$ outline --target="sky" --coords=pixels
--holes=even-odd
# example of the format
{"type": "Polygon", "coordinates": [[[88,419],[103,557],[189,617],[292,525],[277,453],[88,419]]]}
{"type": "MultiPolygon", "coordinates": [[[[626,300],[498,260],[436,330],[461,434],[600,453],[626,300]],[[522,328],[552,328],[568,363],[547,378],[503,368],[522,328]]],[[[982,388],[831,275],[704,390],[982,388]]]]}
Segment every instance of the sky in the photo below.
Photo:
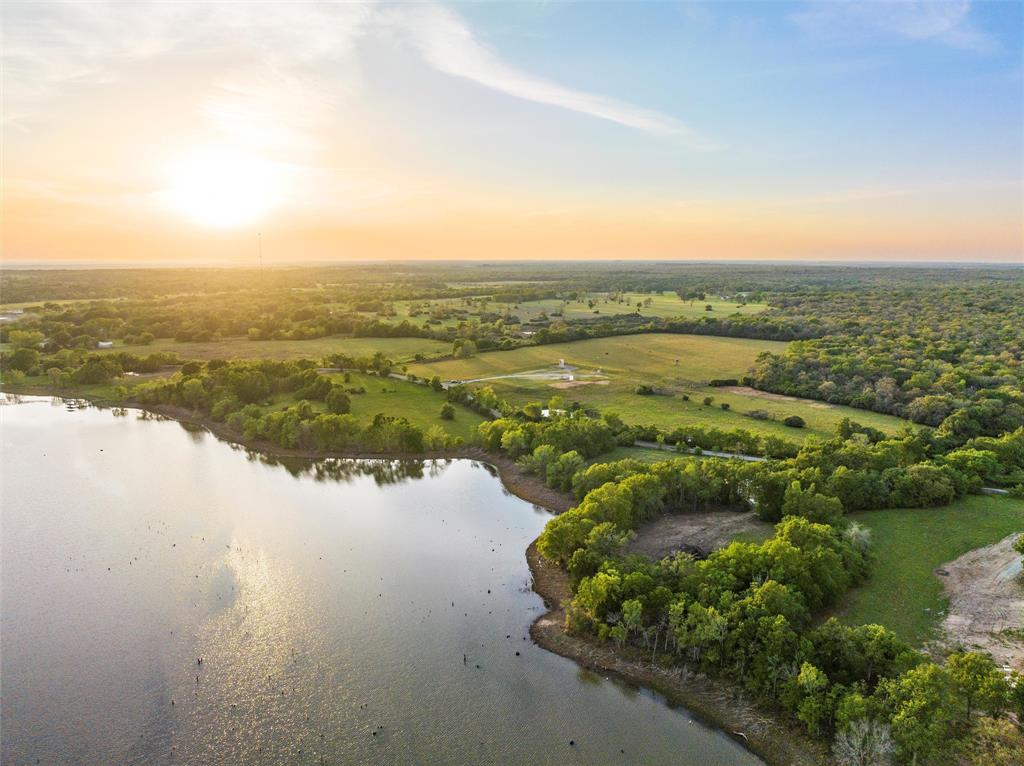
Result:
{"type": "Polygon", "coordinates": [[[271,263],[376,259],[685,259],[1024,262],[1024,5],[1020,2],[780,2],[480,3],[136,2],[5,0],[2,7],[2,248],[6,262],[192,262],[271,263]]]}

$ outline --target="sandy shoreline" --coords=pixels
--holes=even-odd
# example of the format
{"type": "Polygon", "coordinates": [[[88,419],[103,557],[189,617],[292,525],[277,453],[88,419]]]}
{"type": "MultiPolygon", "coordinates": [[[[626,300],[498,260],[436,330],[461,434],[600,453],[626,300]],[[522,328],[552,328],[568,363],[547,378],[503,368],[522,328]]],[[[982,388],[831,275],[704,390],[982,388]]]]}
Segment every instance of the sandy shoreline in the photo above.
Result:
{"type": "MultiPolygon", "coordinates": [[[[567,574],[539,554],[534,540],[526,551],[534,591],[543,599],[548,610],[530,625],[530,637],[544,649],[563,656],[590,670],[606,675],[613,675],[633,685],[651,689],[665,697],[670,705],[683,707],[704,722],[727,733],[771,766],[818,766],[831,762],[825,749],[795,728],[766,715],[738,688],[698,674],[652,664],[635,649],[618,649],[564,632],[564,604],[571,596],[567,574]]],[[[555,513],[565,512],[575,503],[569,495],[548,488],[539,478],[522,470],[512,459],[474,447],[419,453],[317,452],[282,448],[272,443],[248,440],[225,425],[181,407],[166,405],[147,406],[136,403],[118,403],[71,396],[62,398],[87,400],[99,406],[141,410],[188,425],[203,427],[220,439],[272,456],[311,459],[468,459],[494,466],[505,489],[520,498],[555,513]]],[[[55,396],[49,392],[18,392],[28,396],[55,396]]]]}

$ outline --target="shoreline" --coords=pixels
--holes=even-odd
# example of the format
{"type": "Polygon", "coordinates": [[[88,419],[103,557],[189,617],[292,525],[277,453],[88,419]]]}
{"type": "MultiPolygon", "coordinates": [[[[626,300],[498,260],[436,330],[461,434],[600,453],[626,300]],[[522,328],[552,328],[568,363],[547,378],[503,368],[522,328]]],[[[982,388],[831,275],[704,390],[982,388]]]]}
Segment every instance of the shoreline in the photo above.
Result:
{"type": "MultiPolygon", "coordinates": [[[[532,622],[528,630],[532,640],[544,649],[571,660],[583,668],[657,692],[672,707],[683,707],[704,724],[719,730],[765,761],[768,766],[817,766],[831,762],[826,749],[796,729],[759,710],[741,689],[692,671],[655,665],[641,657],[646,654],[635,648],[616,649],[564,631],[565,615],[563,604],[572,597],[566,572],[542,558],[533,540],[525,551],[534,592],[542,598],[547,611],[532,622]]],[[[419,453],[323,452],[283,448],[271,443],[245,439],[224,424],[178,406],[114,402],[82,396],[61,396],[48,392],[0,392],[5,394],[85,400],[98,407],[134,409],[207,430],[217,438],[271,456],[313,460],[332,459],[375,459],[408,460],[468,459],[494,467],[505,491],[558,515],[576,504],[570,496],[547,487],[539,478],[522,470],[513,459],[473,446],[419,453]]]]}
{"type": "Polygon", "coordinates": [[[540,647],[573,661],[582,667],[605,676],[613,676],[631,685],[648,689],[662,696],[670,707],[682,707],[704,724],[719,730],[760,758],[769,766],[821,766],[832,762],[827,750],[797,729],[760,710],[741,689],[702,674],[675,667],[667,667],[651,663],[644,652],[634,647],[615,649],[609,644],[602,644],[585,637],[571,635],[564,630],[565,612],[563,605],[571,596],[568,577],[564,571],[541,556],[534,540],[527,549],[527,560],[533,579],[533,589],[543,599],[548,610],[530,625],[530,636],[540,647]]]}

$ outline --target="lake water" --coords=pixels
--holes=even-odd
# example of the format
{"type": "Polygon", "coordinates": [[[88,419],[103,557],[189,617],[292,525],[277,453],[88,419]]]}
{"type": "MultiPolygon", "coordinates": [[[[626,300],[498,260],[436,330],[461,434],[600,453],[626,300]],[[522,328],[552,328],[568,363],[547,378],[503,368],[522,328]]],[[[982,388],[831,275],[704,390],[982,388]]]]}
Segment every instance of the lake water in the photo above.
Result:
{"type": "Polygon", "coordinates": [[[507,493],[489,468],[470,461],[413,463],[341,461],[296,465],[272,463],[174,422],[71,406],[53,399],[26,399],[0,407],[2,431],[2,692],[0,716],[3,764],[320,764],[650,763],[747,765],[760,762],[734,742],[648,694],[602,678],[532,644],[527,628],[544,607],[531,588],[524,551],[550,515],[507,493]]]}

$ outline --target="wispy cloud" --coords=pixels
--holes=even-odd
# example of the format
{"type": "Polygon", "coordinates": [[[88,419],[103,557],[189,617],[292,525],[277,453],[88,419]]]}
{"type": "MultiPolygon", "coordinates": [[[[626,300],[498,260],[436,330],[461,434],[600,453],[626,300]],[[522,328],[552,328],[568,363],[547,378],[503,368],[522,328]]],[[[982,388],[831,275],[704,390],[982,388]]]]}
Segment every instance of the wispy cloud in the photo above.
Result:
{"type": "Polygon", "coordinates": [[[807,8],[792,15],[791,19],[807,33],[828,39],[849,40],[865,36],[895,37],[912,41],[929,41],[972,52],[989,53],[999,49],[998,39],[976,27],[971,16],[971,0],[908,0],[893,2],[864,2],[860,0],[838,0],[834,2],[817,2],[809,4],[807,8]]]}
{"type": "Polygon", "coordinates": [[[656,135],[680,137],[695,150],[710,150],[718,148],[717,143],[703,136],[672,117],[600,95],[570,88],[524,71],[503,61],[496,52],[479,40],[461,18],[449,9],[435,6],[398,9],[391,18],[408,34],[409,39],[428,64],[446,74],[466,79],[485,87],[525,100],[558,107],[606,120],[656,135]]]}
{"type": "Polygon", "coordinates": [[[673,137],[694,150],[715,150],[717,144],[673,117],[598,94],[571,88],[513,66],[478,38],[463,18],[450,9],[432,5],[381,5],[369,3],[167,3],[128,5],[100,2],[43,2],[19,5],[9,13],[4,37],[8,122],[21,122],[49,98],[58,97],[65,86],[116,82],[133,65],[168,55],[223,49],[225,71],[216,77],[209,113],[223,122],[233,121],[228,111],[298,115],[294,97],[286,94],[287,109],[277,97],[258,105],[244,99],[247,93],[301,91],[308,81],[317,81],[320,92],[334,85],[338,93],[351,96],[360,90],[359,47],[377,35],[396,36],[418,54],[429,68],[520,99],[574,111],[658,136],[673,137]],[[272,88],[264,87],[269,72],[272,88]]]}

